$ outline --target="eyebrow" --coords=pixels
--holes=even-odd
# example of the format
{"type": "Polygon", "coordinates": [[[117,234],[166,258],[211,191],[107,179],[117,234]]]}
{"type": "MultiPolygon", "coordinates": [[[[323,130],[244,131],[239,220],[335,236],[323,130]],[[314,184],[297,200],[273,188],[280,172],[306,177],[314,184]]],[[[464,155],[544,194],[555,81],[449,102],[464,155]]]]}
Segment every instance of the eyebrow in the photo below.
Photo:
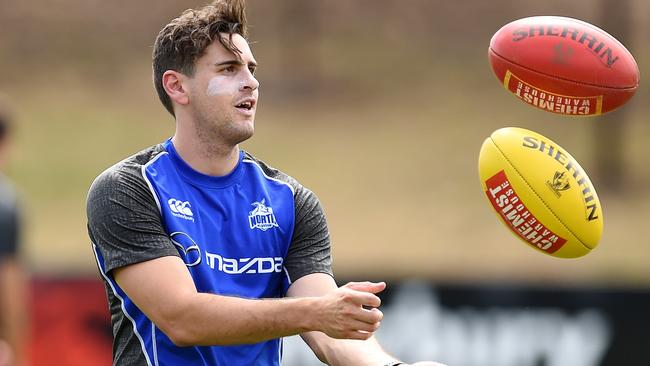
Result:
{"type": "Polygon", "coordinates": [[[215,66],[235,65],[243,65],[256,67],[258,66],[256,62],[252,61],[246,64],[238,60],[232,59],[233,60],[228,60],[221,62],[215,63],[215,66]]]}

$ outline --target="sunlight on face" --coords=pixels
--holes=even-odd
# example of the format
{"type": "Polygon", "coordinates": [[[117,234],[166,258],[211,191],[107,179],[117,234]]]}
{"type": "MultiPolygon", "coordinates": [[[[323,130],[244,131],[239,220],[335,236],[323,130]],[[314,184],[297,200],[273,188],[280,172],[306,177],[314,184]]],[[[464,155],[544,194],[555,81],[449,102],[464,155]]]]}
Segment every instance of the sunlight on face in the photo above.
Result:
{"type": "Polygon", "coordinates": [[[196,71],[189,84],[190,106],[196,121],[197,134],[209,142],[235,145],[251,137],[254,131],[254,119],[257,105],[259,84],[254,75],[257,64],[245,39],[236,33],[231,40],[240,51],[239,58],[227,50],[217,40],[206,49],[204,55],[196,61],[196,71]]]}

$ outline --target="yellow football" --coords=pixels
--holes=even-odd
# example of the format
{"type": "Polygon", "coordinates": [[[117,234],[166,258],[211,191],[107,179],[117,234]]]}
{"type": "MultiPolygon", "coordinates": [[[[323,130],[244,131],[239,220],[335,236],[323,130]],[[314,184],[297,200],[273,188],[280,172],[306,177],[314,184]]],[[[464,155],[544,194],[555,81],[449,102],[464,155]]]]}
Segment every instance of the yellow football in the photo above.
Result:
{"type": "Polygon", "coordinates": [[[492,208],[510,230],[519,238],[534,248],[552,256],[564,258],[573,258],[583,256],[596,247],[602,235],[603,217],[601,206],[596,191],[586,173],[570,154],[553,141],[537,133],[521,128],[508,127],[496,130],[484,142],[481,148],[479,158],[479,173],[482,187],[492,208]]]}

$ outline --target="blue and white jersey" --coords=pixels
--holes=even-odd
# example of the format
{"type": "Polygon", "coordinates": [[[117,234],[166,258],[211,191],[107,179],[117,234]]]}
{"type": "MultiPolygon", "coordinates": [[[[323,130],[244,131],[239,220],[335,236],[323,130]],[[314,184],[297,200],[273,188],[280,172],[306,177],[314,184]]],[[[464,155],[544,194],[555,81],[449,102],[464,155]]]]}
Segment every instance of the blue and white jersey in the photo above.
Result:
{"type": "Polygon", "coordinates": [[[208,176],[193,170],[178,154],[170,140],[132,156],[103,172],[92,185],[87,201],[88,228],[99,269],[106,285],[114,335],[114,365],[281,365],[281,339],[276,339],[249,345],[177,347],[131,300],[115,281],[111,271],[116,268],[164,256],[178,256],[184,261],[199,292],[250,298],[282,298],[291,282],[307,274],[319,272],[331,274],[330,244],[327,226],[320,204],[315,195],[292,178],[266,165],[245,152],[241,152],[238,164],[229,175],[221,177],[208,176]]]}

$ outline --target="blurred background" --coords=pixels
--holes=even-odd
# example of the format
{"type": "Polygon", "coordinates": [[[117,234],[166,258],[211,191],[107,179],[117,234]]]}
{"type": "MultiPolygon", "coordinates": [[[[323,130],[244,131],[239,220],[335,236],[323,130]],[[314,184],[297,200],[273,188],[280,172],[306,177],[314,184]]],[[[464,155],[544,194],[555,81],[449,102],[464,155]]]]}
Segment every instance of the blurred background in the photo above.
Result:
{"type": "MultiPolygon", "coordinates": [[[[291,175],[317,193],[327,213],[333,242],[335,272],[339,281],[375,279],[388,281],[389,288],[384,295],[386,320],[378,336],[389,351],[410,362],[428,358],[454,365],[540,366],[650,365],[647,309],[650,304],[650,241],[645,230],[650,213],[650,171],[647,164],[649,90],[643,76],[650,63],[650,3],[643,0],[450,1],[432,0],[248,0],[250,34],[261,84],[255,136],[243,148],[291,175]],[[567,118],[533,109],[507,93],[491,72],[486,53],[491,36],[507,22],[533,14],[570,16],[595,24],[621,40],[636,58],[642,77],[636,96],[621,109],[599,118],[567,118]],[[496,129],[509,126],[528,128],[549,137],[570,152],[583,166],[599,193],[606,223],[599,247],[583,259],[559,260],[530,249],[511,234],[491,211],[478,180],[477,159],[482,141],[496,129]]],[[[19,2],[0,0],[0,90],[12,99],[18,113],[11,162],[7,174],[21,194],[26,222],[21,252],[31,278],[30,365],[110,365],[111,336],[105,295],[86,233],[85,198],[93,178],[115,162],[173,135],[174,121],[159,103],[151,82],[151,50],[158,31],[184,9],[205,5],[201,1],[49,0],[19,2]]],[[[320,365],[297,339],[287,339],[286,365],[320,365]]]]}

